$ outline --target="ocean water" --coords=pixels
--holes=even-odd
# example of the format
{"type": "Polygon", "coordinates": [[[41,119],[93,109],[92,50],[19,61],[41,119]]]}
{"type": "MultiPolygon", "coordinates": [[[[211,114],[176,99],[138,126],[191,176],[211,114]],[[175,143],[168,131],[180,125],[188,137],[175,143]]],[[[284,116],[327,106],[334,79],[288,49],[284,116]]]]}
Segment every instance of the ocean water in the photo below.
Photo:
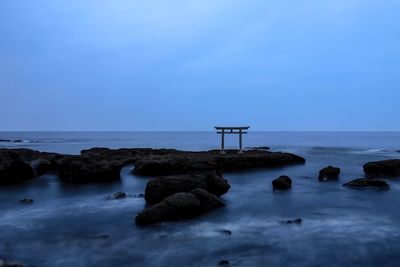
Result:
{"type": "MultiPolygon", "coordinates": [[[[135,214],[145,207],[144,199],[132,197],[121,200],[106,201],[106,197],[120,190],[135,195],[143,192],[148,179],[130,174],[134,166],[126,166],[121,172],[121,181],[107,184],[67,185],[60,183],[55,175],[46,175],[20,185],[0,187],[0,258],[14,259],[36,267],[73,266],[216,266],[220,260],[228,260],[232,266],[400,266],[400,182],[395,179],[388,180],[391,187],[390,191],[354,190],[342,187],[343,183],[363,176],[362,165],[369,161],[400,158],[400,133],[338,132],[251,132],[243,138],[245,146],[269,146],[272,150],[292,152],[305,157],[307,161],[305,165],[224,174],[232,189],[223,197],[227,204],[224,208],[208,213],[193,220],[163,223],[139,228],[134,223],[135,214]],[[318,171],[328,165],[339,166],[342,170],[339,182],[318,183],[318,171]],[[293,180],[293,188],[288,192],[272,192],[271,180],[281,175],[289,175],[293,180]],[[285,220],[303,218],[302,225],[287,225],[285,220]],[[18,200],[24,198],[34,198],[33,205],[20,205],[18,200]],[[225,235],[222,230],[230,230],[233,235],[225,235]],[[105,234],[109,238],[97,238],[105,234]]],[[[78,154],[81,149],[97,146],[114,147],[133,147],[174,148],[188,150],[205,150],[219,148],[220,137],[213,132],[109,132],[87,133],[13,133],[1,132],[0,139],[21,140],[17,142],[0,142],[0,147],[24,147],[44,151],[78,154]]],[[[237,136],[227,136],[227,148],[237,147],[237,136]]]]}

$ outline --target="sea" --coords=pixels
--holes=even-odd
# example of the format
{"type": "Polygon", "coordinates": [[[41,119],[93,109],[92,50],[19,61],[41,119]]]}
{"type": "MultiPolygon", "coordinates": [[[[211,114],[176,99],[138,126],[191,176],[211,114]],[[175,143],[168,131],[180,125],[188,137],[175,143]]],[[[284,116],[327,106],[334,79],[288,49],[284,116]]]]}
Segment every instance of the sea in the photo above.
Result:
{"type": "MultiPolygon", "coordinates": [[[[364,266],[400,266],[400,181],[396,179],[387,180],[390,185],[389,191],[369,190],[354,190],[341,186],[346,182],[363,176],[363,164],[370,161],[400,158],[400,132],[264,132],[250,131],[243,139],[245,147],[269,146],[272,151],[283,151],[298,154],[306,159],[306,164],[270,169],[261,169],[223,174],[232,187],[224,197],[226,207],[210,212],[192,220],[168,222],[147,226],[137,226],[134,222],[135,215],[146,206],[144,199],[136,196],[144,192],[148,178],[132,175],[133,164],[122,168],[120,181],[104,184],[90,184],[80,185],[64,184],[53,174],[48,174],[19,185],[0,187],[0,258],[24,262],[27,266],[46,267],[87,267],[136,266],[144,267],[217,266],[229,262],[229,266],[364,266]],[[318,170],[329,165],[341,167],[340,181],[320,183],[318,179],[318,170]],[[271,181],[281,175],[289,175],[293,181],[292,189],[287,192],[273,192],[271,181]],[[133,196],[120,200],[105,200],[119,190],[133,196]],[[32,205],[19,204],[19,200],[26,198],[35,199],[32,205]],[[287,224],[286,221],[302,218],[302,224],[287,224]]],[[[220,136],[211,132],[0,132],[0,148],[24,148],[69,154],[79,154],[80,150],[95,147],[123,148],[132,147],[171,148],[194,151],[218,149],[220,145],[220,136]]],[[[238,148],[238,135],[226,135],[226,148],[238,148]]]]}

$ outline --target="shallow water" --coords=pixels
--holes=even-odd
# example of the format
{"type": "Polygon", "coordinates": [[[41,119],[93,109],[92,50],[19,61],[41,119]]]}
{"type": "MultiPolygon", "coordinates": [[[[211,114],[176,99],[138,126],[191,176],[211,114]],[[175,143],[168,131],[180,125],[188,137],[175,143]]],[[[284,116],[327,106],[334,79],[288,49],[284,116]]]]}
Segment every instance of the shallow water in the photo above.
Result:
{"type": "MultiPolygon", "coordinates": [[[[341,183],[363,176],[362,165],[368,161],[400,157],[400,133],[267,133],[255,132],[245,137],[245,144],[249,146],[270,146],[275,150],[283,150],[293,152],[307,158],[307,164],[268,170],[258,170],[225,174],[231,185],[231,190],[223,197],[227,203],[226,207],[204,215],[194,220],[160,224],[147,227],[136,227],[133,216],[145,206],[144,199],[132,197],[121,200],[106,201],[106,197],[120,190],[135,195],[143,192],[148,179],[131,175],[132,166],[128,166],[121,171],[121,181],[108,184],[82,185],[66,185],[59,183],[57,177],[47,175],[21,185],[0,188],[0,258],[15,259],[34,266],[213,266],[223,259],[229,260],[233,266],[400,266],[400,196],[400,181],[390,179],[391,190],[382,192],[373,190],[361,191],[342,187],[341,183]],[[330,164],[342,167],[340,182],[319,183],[317,179],[318,170],[330,164]],[[272,191],[271,180],[284,174],[293,178],[292,191],[280,193],[272,191]],[[20,205],[17,200],[30,197],[36,201],[31,205],[20,205]],[[288,225],[283,222],[300,217],[303,221],[302,225],[288,225]],[[232,231],[232,235],[223,234],[224,229],[232,231]],[[106,234],[109,238],[95,238],[106,234]]],[[[48,151],[78,154],[80,149],[96,146],[121,147],[171,147],[190,150],[211,149],[219,145],[219,137],[207,132],[179,133],[0,133],[0,139],[24,139],[25,143],[1,143],[2,146],[16,146],[48,151]]],[[[228,140],[228,147],[235,147],[237,139],[233,137],[228,140]]]]}

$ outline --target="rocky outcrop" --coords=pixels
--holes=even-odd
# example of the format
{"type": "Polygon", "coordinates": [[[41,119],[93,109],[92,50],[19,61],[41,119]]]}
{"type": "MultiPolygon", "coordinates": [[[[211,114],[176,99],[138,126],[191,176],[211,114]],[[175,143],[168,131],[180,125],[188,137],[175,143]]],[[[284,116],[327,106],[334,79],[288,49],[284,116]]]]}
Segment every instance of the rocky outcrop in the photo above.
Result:
{"type": "Polygon", "coordinates": [[[390,160],[386,160],[373,162],[369,162],[367,163],[363,166],[366,176],[371,178],[376,177],[384,177],[388,178],[393,177],[400,177],[400,159],[394,159],[390,160]]]}
{"type": "Polygon", "coordinates": [[[319,173],[319,181],[333,181],[338,180],[338,179],[340,172],[340,168],[329,166],[328,167],[321,169],[319,173]]]}
{"type": "Polygon", "coordinates": [[[198,172],[196,173],[207,172],[216,170],[223,171],[236,171],[254,168],[268,168],[292,164],[301,164],[305,163],[305,159],[296,155],[286,153],[255,150],[253,151],[246,151],[242,154],[238,154],[237,151],[229,151],[224,155],[219,154],[219,151],[197,152],[190,152],[171,154],[167,156],[161,156],[155,155],[143,157],[135,162],[135,167],[133,171],[135,174],[144,175],[159,175],[170,175],[191,173],[198,172]]]}
{"type": "Polygon", "coordinates": [[[109,196],[105,199],[110,200],[117,200],[126,198],[128,195],[124,192],[117,192],[112,195],[113,196],[109,196]]]}
{"type": "Polygon", "coordinates": [[[201,213],[201,204],[198,198],[192,193],[187,193],[181,192],[172,195],[166,198],[161,202],[142,211],[136,216],[135,220],[138,225],[150,224],[160,222],[167,221],[171,221],[191,218],[201,213]]]}
{"type": "Polygon", "coordinates": [[[230,186],[226,180],[222,177],[216,174],[197,174],[195,175],[182,175],[161,177],[153,179],[149,181],[146,187],[145,194],[145,199],[147,203],[151,204],[155,204],[159,202],[165,198],[175,193],[182,192],[189,192],[195,189],[200,188],[205,190],[219,197],[229,191],[230,186]]]}
{"type": "Polygon", "coordinates": [[[0,158],[0,185],[7,185],[20,183],[30,179],[34,179],[34,172],[31,166],[23,161],[17,156],[16,157],[10,156],[12,157],[4,157],[0,158]]]}
{"type": "Polygon", "coordinates": [[[19,183],[36,176],[40,176],[50,171],[58,172],[61,179],[66,182],[74,183],[105,182],[119,179],[120,168],[128,164],[135,164],[134,173],[141,175],[162,176],[182,174],[205,173],[212,171],[238,171],[253,168],[267,168],[292,164],[301,164],[305,162],[304,158],[289,153],[273,152],[257,150],[253,151],[246,151],[239,155],[237,150],[228,150],[226,155],[222,155],[216,150],[201,152],[180,151],[173,149],[129,148],[118,149],[98,148],[93,148],[86,150],[82,150],[80,155],[67,155],[43,152],[27,149],[0,149],[0,184],[19,183]],[[32,177],[32,168],[34,172],[32,177]]]}
{"type": "Polygon", "coordinates": [[[292,180],[287,176],[280,176],[280,177],[272,181],[273,189],[278,190],[286,190],[290,189],[292,184],[292,180]]]}
{"type": "Polygon", "coordinates": [[[114,181],[120,179],[120,171],[122,166],[111,161],[100,159],[93,157],[71,157],[62,159],[58,162],[59,176],[62,181],[72,183],[78,183],[101,182],[107,182],[114,181]]]}
{"type": "Polygon", "coordinates": [[[366,188],[373,188],[385,190],[391,189],[390,188],[389,184],[385,181],[381,179],[373,179],[363,178],[360,178],[356,179],[342,185],[344,186],[352,188],[357,188],[361,189],[366,188]]]}

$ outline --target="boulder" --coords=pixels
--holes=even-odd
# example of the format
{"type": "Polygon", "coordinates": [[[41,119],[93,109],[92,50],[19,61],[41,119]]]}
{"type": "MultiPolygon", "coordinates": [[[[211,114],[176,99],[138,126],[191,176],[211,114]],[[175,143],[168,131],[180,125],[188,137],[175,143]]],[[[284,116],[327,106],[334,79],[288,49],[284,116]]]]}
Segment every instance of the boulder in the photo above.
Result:
{"type": "Polygon", "coordinates": [[[344,186],[352,188],[361,188],[359,189],[366,188],[373,188],[386,190],[390,189],[390,188],[389,184],[385,181],[381,179],[373,179],[363,178],[360,178],[356,179],[342,185],[344,186]]]}
{"type": "Polygon", "coordinates": [[[222,260],[218,262],[218,266],[221,267],[229,267],[230,266],[230,262],[227,260],[222,260]]]}
{"type": "Polygon", "coordinates": [[[34,171],[30,165],[21,160],[17,159],[8,158],[0,159],[0,185],[7,185],[20,183],[35,177],[34,171]]]}
{"type": "Polygon", "coordinates": [[[83,157],[78,156],[74,157],[64,158],[58,162],[59,174],[60,179],[65,182],[74,183],[104,182],[108,182],[113,181],[120,179],[120,171],[122,166],[111,161],[90,157],[83,157]]]}
{"type": "Polygon", "coordinates": [[[400,159],[393,159],[389,160],[386,160],[373,162],[369,162],[367,163],[363,166],[366,176],[371,178],[376,177],[384,177],[388,178],[393,177],[400,177],[400,159]]]}
{"type": "Polygon", "coordinates": [[[227,181],[222,177],[215,174],[198,174],[194,175],[182,175],[162,177],[157,178],[150,180],[147,184],[145,191],[145,198],[146,202],[150,204],[154,204],[158,203],[165,198],[175,193],[182,192],[189,192],[197,188],[201,188],[216,196],[220,196],[224,194],[229,190],[230,186],[227,181]]]}
{"type": "Polygon", "coordinates": [[[219,208],[225,205],[224,201],[220,198],[208,192],[201,188],[198,188],[189,192],[195,195],[200,202],[201,208],[203,212],[219,208]]]}
{"type": "Polygon", "coordinates": [[[172,195],[166,198],[162,201],[155,205],[145,209],[139,213],[135,218],[136,224],[141,225],[156,223],[166,221],[171,221],[191,218],[201,213],[201,203],[194,194],[190,193],[185,193],[181,192],[172,195]]]}
{"type": "Polygon", "coordinates": [[[340,173],[340,168],[329,166],[328,167],[321,169],[319,173],[319,181],[325,181],[338,180],[338,177],[340,173]]]}
{"type": "Polygon", "coordinates": [[[272,181],[273,189],[280,190],[286,190],[290,189],[292,184],[292,180],[287,176],[280,176],[280,177],[272,181]]]}

